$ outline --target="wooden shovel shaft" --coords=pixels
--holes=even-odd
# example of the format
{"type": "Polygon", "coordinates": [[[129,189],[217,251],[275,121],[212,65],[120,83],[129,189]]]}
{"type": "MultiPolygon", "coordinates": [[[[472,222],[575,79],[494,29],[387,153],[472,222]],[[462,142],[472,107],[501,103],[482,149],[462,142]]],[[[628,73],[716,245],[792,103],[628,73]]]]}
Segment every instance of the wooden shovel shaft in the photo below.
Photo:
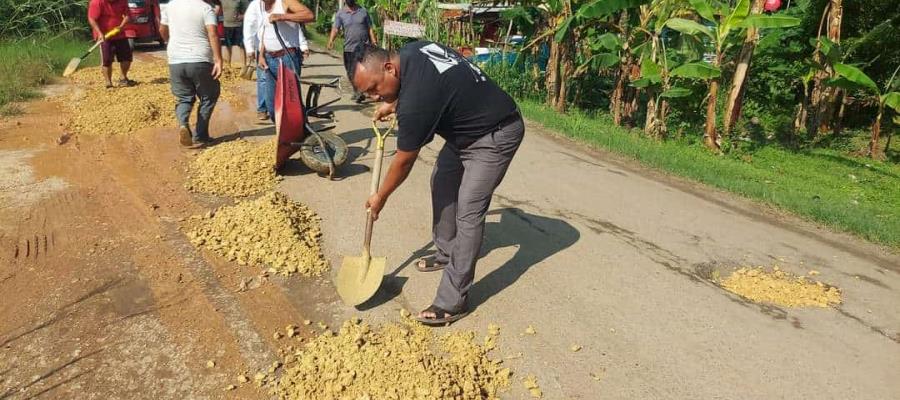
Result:
{"type": "Polygon", "coordinates": [[[100,46],[102,42],[98,41],[91,47],[90,47],[88,51],[83,55],[79,58],[83,59],[90,55],[96,48],[100,46]]]}
{"type": "MultiPolygon", "coordinates": [[[[383,140],[380,140],[380,145],[376,148],[371,185],[370,190],[370,195],[373,195],[378,192],[381,178],[381,173],[384,151],[383,140]]],[[[367,209],[367,219],[365,235],[363,256],[367,262],[370,257],[370,247],[374,223],[374,219],[371,211],[367,209]]]]}

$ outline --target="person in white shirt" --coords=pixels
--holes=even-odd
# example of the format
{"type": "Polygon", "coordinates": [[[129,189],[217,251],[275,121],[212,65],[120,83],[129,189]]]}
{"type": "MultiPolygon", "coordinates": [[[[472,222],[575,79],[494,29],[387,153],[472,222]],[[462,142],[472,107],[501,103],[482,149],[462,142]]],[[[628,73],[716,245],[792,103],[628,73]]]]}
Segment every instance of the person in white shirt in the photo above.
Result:
{"type": "MultiPolygon", "coordinates": [[[[260,36],[263,26],[263,13],[265,13],[263,0],[253,0],[249,5],[244,15],[243,36],[244,44],[247,54],[247,59],[252,60],[258,60],[258,52],[260,45],[260,36]]],[[[258,63],[256,69],[257,89],[257,116],[259,120],[266,120],[270,119],[266,105],[266,79],[270,78],[268,72],[258,63]]],[[[299,49],[303,54],[303,58],[308,57],[309,51],[308,43],[303,33],[302,28],[298,32],[299,49]]]]}
{"type": "Polygon", "coordinates": [[[268,75],[266,79],[264,100],[270,118],[274,120],[275,77],[281,65],[286,66],[300,75],[303,55],[306,40],[302,33],[301,24],[314,21],[314,14],[297,0],[260,0],[259,8],[261,25],[257,37],[259,43],[257,55],[259,67],[268,75]],[[275,23],[278,28],[279,38],[275,31],[275,23]]]}
{"type": "Polygon", "coordinates": [[[220,84],[218,80],[222,69],[221,49],[217,32],[217,18],[213,8],[202,0],[172,0],[161,14],[160,34],[167,43],[167,54],[170,72],[171,91],[176,98],[176,116],[180,125],[179,134],[181,145],[188,146],[199,144],[208,144],[213,141],[209,135],[209,123],[220,93],[220,84]],[[189,125],[190,116],[194,103],[198,98],[200,103],[196,128],[192,135],[189,125]]]}
{"type": "MultiPolygon", "coordinates": [[[[259,46],[259,41],[258,34],[260,30],[262,21],[261,11],[261,0],[253,0],[248,6],[244,16],[243,34],[244,46],[248,60],[257,60],[257,53],[259,46]]],[[[269,117],[265,101],[265,87],[268,73],[257,64],[256,68],[257,92],[257,119],[263,121],[268,120],[269,117]]]]}

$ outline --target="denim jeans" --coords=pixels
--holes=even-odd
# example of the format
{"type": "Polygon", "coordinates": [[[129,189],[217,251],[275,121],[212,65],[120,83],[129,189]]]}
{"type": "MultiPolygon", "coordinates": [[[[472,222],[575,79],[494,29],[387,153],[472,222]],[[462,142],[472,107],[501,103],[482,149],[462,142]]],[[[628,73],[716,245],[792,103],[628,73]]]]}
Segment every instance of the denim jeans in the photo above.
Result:
{"type": "Polygon", "coordinates": [[[257,112],[267,112],[265,97],[266,89],[266,81],[269,77],[267,72],[263,69],[257,66],[256,70],[257,102],[257,112]]]}
{"type": "Polygon", "coordinates": [[[209,138],[208,128],[212,114],[220,94],[220,82],[212,77],[213,64],[204,62],[194,63],[169,64],[171,90],[176,98],[176,114],[179,125],[189,127],[190,116],[195,101],[199,99],[198,117],[196,126],[193,132],[193,140],[205,140],[209,138]]]}
{"type": "MultiPolygon", "coordinates": [[[[265,59],[268,66],[268,72],[266,77],[265,106],[273,122],[275,118],[275,105],[274,100],[275,96],[276,80],[280,67],[282,63],[289,68],[297,72],[298,77],[301,73],[302,53],[297,52],[293,54],[285,54],[280,57],[273,57],[267,53],[265,59]],[[292,62],[296,59],[296,63],[292,62]]],[[[298,89],[300,84],[298,81],[298,89]]]]}

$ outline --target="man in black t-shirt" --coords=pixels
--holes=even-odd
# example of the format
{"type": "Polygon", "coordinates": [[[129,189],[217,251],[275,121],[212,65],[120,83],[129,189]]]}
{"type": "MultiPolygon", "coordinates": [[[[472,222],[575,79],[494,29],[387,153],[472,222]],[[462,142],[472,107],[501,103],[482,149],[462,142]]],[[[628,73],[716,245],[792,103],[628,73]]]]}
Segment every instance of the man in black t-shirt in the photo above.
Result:
{"type": "Polygon", "coordinates": [[[375,111],[374,120],[384,119],[395,112],[398,123],[397,151],[379,191],[368,199],[366,205],[376,219],[388,198],[407,177],[421,148],[431,142],[436,133],[444,138],[445,143],[436,161],[432,177],[433,234],[436,254],[417,260],[416,268],[423,272],[443,270],[443,276],[432,305],[418,314],[417,319],[425,324],[442,324],[454,321],[466,315],[468,311],[466,300],[473,281],[475,266],[481,246],[485,217],[494,191],[501,181],[524,136],[524,124],[513,99],[488,78],[480,69],[451,49],[432,42],[418,41],[407,45],[395,53],[371,46],[360,47],[354,54],[351,79],[358,90],[384,103],[375,111]]]}

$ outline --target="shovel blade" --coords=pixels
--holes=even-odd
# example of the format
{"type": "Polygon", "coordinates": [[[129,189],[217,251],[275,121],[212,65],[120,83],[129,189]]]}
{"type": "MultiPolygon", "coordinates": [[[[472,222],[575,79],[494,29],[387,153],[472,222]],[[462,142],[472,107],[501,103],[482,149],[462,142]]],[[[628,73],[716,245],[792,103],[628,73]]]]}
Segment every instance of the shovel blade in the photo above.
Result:
{"type": "Polygon", "coordinates": [[[355,306],[363,303],[374,295],[380,286],[383,279],[386,263],[386,258],[382,257],[372,257],[368,258],[361,256],[354,257],[345,257],[335,279],[335,283],[338,293],[344,302],[348,305],[355,306]]]}
{"type": "Polygon", "coordinates": [[[252,80],[255,69],[256,68],[251,66],[247,65],[249,66],[244,66],[241,72],[241,77],[246,80],[252,80]]]}
{"type": "Polygon", "coordinates": [[[77,69],[80,64],[81,60],[81,58],[74,58],[72,59],[71,59],[64,71],[63,74],[64,77],[68,77],[74,73],[77,69]]]}

